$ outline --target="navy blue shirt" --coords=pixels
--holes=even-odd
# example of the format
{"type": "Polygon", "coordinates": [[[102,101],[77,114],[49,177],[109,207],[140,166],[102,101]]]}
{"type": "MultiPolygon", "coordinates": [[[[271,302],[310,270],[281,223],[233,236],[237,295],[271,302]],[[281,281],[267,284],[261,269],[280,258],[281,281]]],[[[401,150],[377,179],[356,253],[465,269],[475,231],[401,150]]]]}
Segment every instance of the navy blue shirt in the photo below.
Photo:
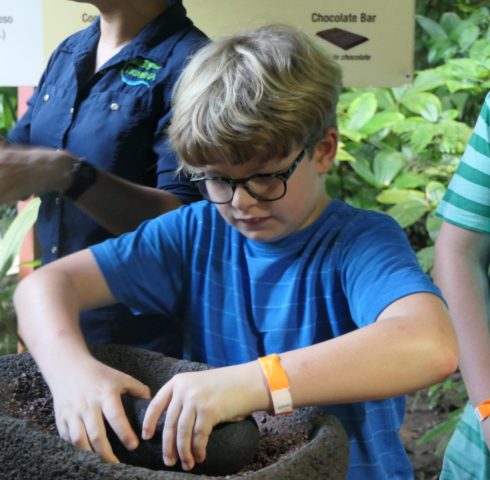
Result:
{"type": "MultiPolygon", "coordinates": [[[[132,41],[95,73],[95,55],[100,33],[100,20],[96,19],[89,27],[67,38],[54,52],[35,92],[29,102],[29,109],[9,133],[8,140],[13,143],[64,149],[106,171],[140,184],[162,188],[175,194],[185,203],[199,199],[198,193],[184,176],[174,174],[178,162],[164,135],[171,115],[171,92],[187,58],[206,41],[206,36],[195,27],[181,4],[175,4],[154,20],[132,41]]],[[[113,236],[56,191],[43,196],[36,228],[43,253],[43,264],[113,236]]],[[[135,321],[125,307],[118,306],[85,314],[82,325],[87,339],[90,343],[126,343],[149,347],[170,354],[178,354],[174,347],[180,342],[154,339],[153,335],[158,335],[161,322],[147,326],[144,340],[137,340],[131,323],[135,321]],[[122,327],[121,316],[127,319],[127,328],[122,327]],[[171,346],[170,350],[162,347],[162,342],[171,346]],[[89,318],[93,319],[92,326],[88,327],[89,318]]],[[[139,317],[136,324],[139,330],[144,327],[139,317]]]]}

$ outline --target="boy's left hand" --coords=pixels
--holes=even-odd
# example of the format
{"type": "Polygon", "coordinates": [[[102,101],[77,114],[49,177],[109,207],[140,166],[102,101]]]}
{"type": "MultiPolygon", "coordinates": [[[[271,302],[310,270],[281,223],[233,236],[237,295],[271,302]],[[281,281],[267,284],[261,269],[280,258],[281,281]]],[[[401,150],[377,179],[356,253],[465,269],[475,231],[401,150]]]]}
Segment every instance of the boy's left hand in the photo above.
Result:
{"type": "Polygon", "coordinates": [[[208,439],[214,426],[221,422],[241,420],[254,411],[267,409],[270,405],[269,394],[257,362],[197,372],[190,372],[176,375],[160,389],[148,407],[143,424],[142,439],[148,439],[153,436],[157,422],[164,410],[167,410],[162,439],[163,461],[168,466],[172,466],[180,459],[183,470],[191,470],[195,464],[205,461],[208,439]]]}

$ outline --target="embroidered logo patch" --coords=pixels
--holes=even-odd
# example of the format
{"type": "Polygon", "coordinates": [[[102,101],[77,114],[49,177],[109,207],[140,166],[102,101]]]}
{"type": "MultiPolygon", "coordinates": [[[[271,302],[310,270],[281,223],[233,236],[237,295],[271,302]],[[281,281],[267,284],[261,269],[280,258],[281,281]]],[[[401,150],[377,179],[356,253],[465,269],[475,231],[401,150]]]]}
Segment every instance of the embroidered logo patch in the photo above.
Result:
{"type": "Polygon", "coordinates": [[[156,77],[157,71],[161,69],[162,67],[152,61],[142,58],[136,58],[124,64],[121,70],[121,75],[122,81],[128,85],[134,86],[143,85],[150,89],[150,84],[155,81],[156,77]]]}

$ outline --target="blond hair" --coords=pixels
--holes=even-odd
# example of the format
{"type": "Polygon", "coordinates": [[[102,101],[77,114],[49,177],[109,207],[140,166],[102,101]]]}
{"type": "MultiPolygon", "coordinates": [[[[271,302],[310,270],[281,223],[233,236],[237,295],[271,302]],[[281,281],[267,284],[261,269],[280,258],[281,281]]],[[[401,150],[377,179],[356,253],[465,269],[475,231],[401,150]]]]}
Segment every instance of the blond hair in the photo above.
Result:
{"type": "Polygon", "coordinates": [[[336,106],[341,87],[341,74],[339,66],[304,34],[295,28],[283,25],[269,25],[258,29],[214,40],[197,52],[186,67],[173,92],[173,117],[168,133],[173,147],[178,154],[183,168],[191,172],[217,162],[241,164],[253,159],[265,162],[285,157],[294,149],[304,145],[312,149],[330,127],[336,127],[336,106]]]}

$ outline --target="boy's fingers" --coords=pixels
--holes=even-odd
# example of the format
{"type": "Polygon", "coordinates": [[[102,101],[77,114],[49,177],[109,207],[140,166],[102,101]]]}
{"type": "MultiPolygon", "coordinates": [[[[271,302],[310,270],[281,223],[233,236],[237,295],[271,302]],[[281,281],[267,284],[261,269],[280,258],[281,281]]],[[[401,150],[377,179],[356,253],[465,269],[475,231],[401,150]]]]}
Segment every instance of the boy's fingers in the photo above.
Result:
{"type": "Polygon", "coordinates": [[[106,461],[110,463],[119,463],[119,461],[114,454],[111,446],[106,434],[106,431],[103,420],[102,414],[99,409],[98,411],[88,415],[84,420],[85,426],[92,449],[96,452],[106,461]]]}
{"type": "Polygon", "coordinates": [[[56,417],[56,425],[58,432],[59,436],[64,440],[68,442],[70,442],[69,428],[68,427],[67,422],[63,419],[56,417]]]}
{"type": "Polygon", "coordinates": [[[139,442],[138,438],[132,428],[124,410],[120,396],[116,396],[106,400],[102,407],[103,414],[109,424],[125,447],[129,450],[133,450],[138,446],[139,442]]]}
{"type": "Polygon", "coordinates": [[[194,467],[195,461],[192,451],[192,444],[196,417],[196,413],[194,407],[187,408],[185,407],[181,412],[178,420],[176,445],[178,454],[182,465],[183,470],[190,470],[194,467]]]}
{"type": "Polygon", "coordinates": [[[171,390],[164,387],[162,387],[148,405],[143,422],[142,429],[142,438],[145,440],[149,439],[153,437],[156,425],[163,412],[169,403],[171,398],[171,390]]]}
{"type": "Polygon", "coordinates": [[[140,398],[149,399],[151,398],[151,392],[149,387],[136,379],[132,379],[131,385],[128,386],[123,393],[125,393],[131,396],[140,398]]]}
{"type": "Polygon", "coordinates": [[[205,460],[206,456],[206,448],[208,443],[209,437],[212,431],[213,426],[204,415],[198,415],[195,422],[194,428],[194,432],[192,440],[192,450],[194,458],[197,463],[201,463],[205,460]]]}
{"type": "Polygon", "coordinates": [[[77,416],[74,416],[67,419],[66,422],[68,430],[68,441],[78,448],[89,451],[92,451],[92,447],[88,439],[87,433],[82,419],[77,416]]]}
{"type": "Polygon", "coordinates": [[[171,402],[167,410],[166,415],[163,432],[162,433],[162,452],[165,465],[172,466],[178,461],[176,443],[178,423],[182,405],[178,402],[171,402]]]}

